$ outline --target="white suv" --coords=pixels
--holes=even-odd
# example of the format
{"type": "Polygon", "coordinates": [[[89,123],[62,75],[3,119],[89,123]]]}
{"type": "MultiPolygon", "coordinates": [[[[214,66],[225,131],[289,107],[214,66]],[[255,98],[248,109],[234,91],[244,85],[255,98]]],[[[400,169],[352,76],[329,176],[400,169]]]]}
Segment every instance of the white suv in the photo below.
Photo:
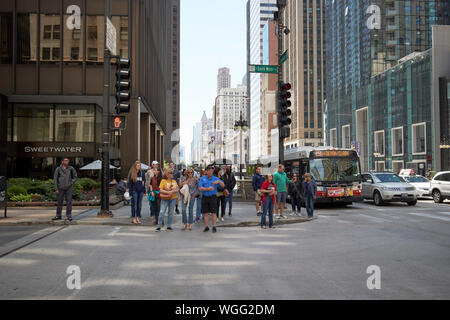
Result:
{"type": "Polygon", "coordinates": [[[431,194],[433,198],[436,203],[441,203],[446,199],[450,199],[450,171],[442,171],[444,172],[439,172],[435,175],[430,184],[431,194]]]}

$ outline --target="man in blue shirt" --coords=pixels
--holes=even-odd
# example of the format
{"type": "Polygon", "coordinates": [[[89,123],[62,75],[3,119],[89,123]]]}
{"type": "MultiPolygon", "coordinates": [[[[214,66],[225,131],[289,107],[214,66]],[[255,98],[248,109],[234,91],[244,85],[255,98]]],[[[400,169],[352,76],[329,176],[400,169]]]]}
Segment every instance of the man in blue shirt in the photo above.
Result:
{"type": "Polygon", "coordinates": [[[204,215],[205,227],[204,232],[209,232],[209,215],[212,215],[212,224],[213,228],[211,232],[216,233],[217,211],[217,190],[219,183],[222,187],[226,187],[223,181],[217,177],[213,176],[213,166],[208,166],[205,171],[206,175],[201,178],[199,182],[199,189],[202,193],[202,212],[204,215]]]}

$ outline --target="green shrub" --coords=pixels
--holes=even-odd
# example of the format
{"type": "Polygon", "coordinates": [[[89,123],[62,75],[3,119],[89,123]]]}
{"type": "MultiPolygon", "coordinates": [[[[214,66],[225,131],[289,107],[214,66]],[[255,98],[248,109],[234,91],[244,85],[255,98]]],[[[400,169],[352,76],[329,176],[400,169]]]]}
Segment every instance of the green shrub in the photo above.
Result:
{"type": "Polygon", "coordinates": [[[17,195],[15,195],[11,196],[10,200],[13,202],[32,202],[33,200],[33,195],[29,195],[19,194],[17,195]]]}
{"type": "Polygon", "coordinates": [[[26,186],[30,184],[31,180],[27,178],[11,178],[6,182],[8,182],[8,186],[26,186]]]}
{"type": "Polygon", "coordinates": [[[8,187],[7,191],[7,195],[9,199],[12,199],[13,196],[23,195],[27,195],[27,191],[23,186],[17,185],[15,185],[11,187],[8,187]]]}
{"type": "Polygon", "coordinates": [[[39,194],[44,195],[51,191],[51,192],[55,192],[54,191],[52,186],[50,186],[44,182],[40,182],[38,183],[34,183],[30,185],[31,186],[27,188],[27,193],[30,194],[39,194]]]}
{"type": "Polygon", "coordinates": [[[87,191],[89,191],[95,188],[96,182],[95,180],[88,178],[80,178],[82,179],[78,179],[74,186],[75,188],[75,185],[79,185],[81,187],[80,190],[87,191]]]}

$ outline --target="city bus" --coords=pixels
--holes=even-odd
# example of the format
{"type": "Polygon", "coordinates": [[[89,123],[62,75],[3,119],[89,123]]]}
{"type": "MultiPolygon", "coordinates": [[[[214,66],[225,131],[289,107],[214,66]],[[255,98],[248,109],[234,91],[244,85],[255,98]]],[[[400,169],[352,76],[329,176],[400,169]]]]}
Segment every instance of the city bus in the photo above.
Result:
{"type": "Polygon", "coordinates": [[[337,203],[350,204],[353,202],[362,202],[362,186],[360,165],[360,161],[356,151],[351,149],[347,149],[327,147],[299,147],[297,148],[289,149],[285,151],[285,166],[287,175],[295,173],[300,177],[309,172],[317,184],[317,203],[337,203]]]}

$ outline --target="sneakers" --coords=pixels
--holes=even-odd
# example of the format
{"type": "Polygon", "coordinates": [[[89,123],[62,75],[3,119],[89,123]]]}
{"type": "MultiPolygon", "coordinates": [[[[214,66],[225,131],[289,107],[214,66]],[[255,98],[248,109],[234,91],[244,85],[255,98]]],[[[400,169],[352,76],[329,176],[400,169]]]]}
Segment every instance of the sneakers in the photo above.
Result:
{"type": "Polygon", "coordinates": [[[52,217],[52,221],[62,220],[62,218],[57,216],[53,218],[52,217]]]}
{"type": "Polygon", "coordinates": [[[72,217],[68,217],[67,219],[70,223],[71,221],[72,223],[73,219],[72,217]]]}
{"type": "Polygon", "coordinates": [[[262,212],[257,212],[257,216],[261,216],[262,214],[262,212]]]}
{"type": "Polygon", "coordinates": [[[213,227],[212,229],[212,233],[216,233],[217,231],[216,227],[213,227]]]}
{"type": "Polygon", "coordinates": [[[169,231],[173,231],[174,230],[170,227],[166,227],[168,228],[165,230],[169,231]]]}
{"type": "Polygon", "coordinates": [[[159,227],[158,228],[157,227],[155,231],[157,232],[160,232],[161,230],[161,228],[159,227]]]}
{"type": "Polygon", "coordinates": [[[297,214],[297,212],[296,211],[292,211],[290,214],[290,216],[298,215],[297,214]]]}
{"type": "Polygon", "coordinates": [[[205,227],[203,231],[204,232],[209,232],[209,227],[205,227]]]}
{"type": "Polygon", "coordinates": [[[276,219],[281,219],[280,215],[276,215],[276,219]]]}
{"type": "Polygon", "coordinates": [[[287,217],[283,215],[281,215],[282,218],[287,219],[287,217]]]}
{"type": "Polygon", "coordinates": [[[181,214],[180,213],[179,209],[177,207],[176,210],[175,210],[177,215],[181,214]]]}
{"type": "Polygon", "coordinates": [[[223,216],[221,219],[222,223],[224,220],[223,216]]]}
{"type": "Polygon", "coordinates": [[[267,227],[265,226],[261,226],[261,229],[267,229],[267,227]]]}

